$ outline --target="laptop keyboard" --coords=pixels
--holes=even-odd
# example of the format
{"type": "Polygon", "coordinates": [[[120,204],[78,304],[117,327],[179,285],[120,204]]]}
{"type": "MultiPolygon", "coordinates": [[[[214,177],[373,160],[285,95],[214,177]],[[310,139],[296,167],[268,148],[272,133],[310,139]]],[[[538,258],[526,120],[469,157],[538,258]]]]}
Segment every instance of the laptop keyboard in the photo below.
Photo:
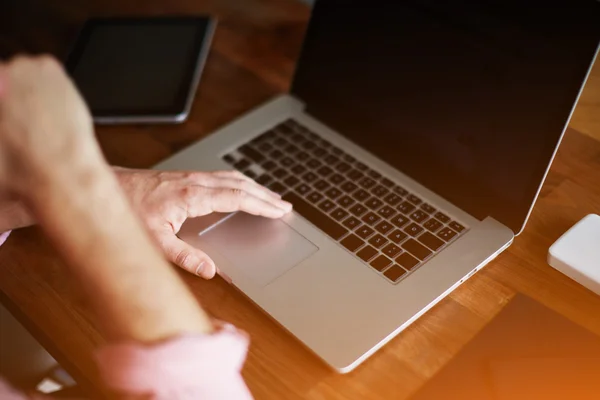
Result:
{"type": "Polygon", "coordinates": [[[341,150],[291,118],[222,157],[225,161],[259,183],[268,187],[293,204],[294,210],[386,279],[392,283],[399,282],[425,263],[468,230],[466,226],[450,217],[447,213],[434,207],[385,176],[341,150]]]}

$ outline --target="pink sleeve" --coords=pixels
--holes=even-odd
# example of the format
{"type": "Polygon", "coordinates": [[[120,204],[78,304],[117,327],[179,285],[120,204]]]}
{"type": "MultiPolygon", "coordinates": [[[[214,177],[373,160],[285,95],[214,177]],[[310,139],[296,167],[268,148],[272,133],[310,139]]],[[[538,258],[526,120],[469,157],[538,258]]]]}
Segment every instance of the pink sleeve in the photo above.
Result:
{"type": "Polygon", "coordinates": [[[8,237],[10,233],[10,231],[9,231],[0,234],[0,246],[5,242],[8,237]]]}
{"type": "Polygon", "coordinates": [[[30,397],[20,392],[18,392],[2,380],[0,378],[0,399],[5,400],[40,400],[47,399],[46,397],[40,396],[35,395],[30,397]]]}
{"type": "Polygon", "coordinates": [[[212,335],[181,337],[153,347],[147,347],[132,343],[109,345],[96,353],[100,373],[107,387],[119,394],[156,400],[187,399],[220,400],[252,400],[251,395],[241,375],[241,369],[245,359],[248,345],[248,337],[229,325],[225,325],[222,329],[212,335]]]}

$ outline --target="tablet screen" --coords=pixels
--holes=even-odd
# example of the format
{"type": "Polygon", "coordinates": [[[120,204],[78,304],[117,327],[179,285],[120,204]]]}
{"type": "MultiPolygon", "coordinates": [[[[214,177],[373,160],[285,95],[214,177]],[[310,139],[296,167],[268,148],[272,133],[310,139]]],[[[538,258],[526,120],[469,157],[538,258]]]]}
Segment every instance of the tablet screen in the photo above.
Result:
{"type": "Polygon", "coordinates": [[[93,20],[87,24],[68,63],[68,68],[81,93],[95,116],[111,116],[157,114],[177,114],[184,111],[186,100],[193,89],[194,72],[196,71],[209,25],[210,20],[205,18],[161,18],[159,19],[131,19],[93,20]]]}

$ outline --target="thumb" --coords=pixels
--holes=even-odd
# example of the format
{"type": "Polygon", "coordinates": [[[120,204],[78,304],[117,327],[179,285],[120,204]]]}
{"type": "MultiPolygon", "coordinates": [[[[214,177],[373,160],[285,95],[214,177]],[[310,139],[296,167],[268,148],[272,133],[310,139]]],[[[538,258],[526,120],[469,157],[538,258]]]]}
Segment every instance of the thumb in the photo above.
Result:
{"type": "Polygon", "coordinates": [[[165,233],[158,238],[159,244],[168,260],[185,270],[193,274],[201,277],[205,279],[209,279],[213,278],[216,272],[216,268],[214,263],[207,254],[181,240],[174,233],[165,233]]]}

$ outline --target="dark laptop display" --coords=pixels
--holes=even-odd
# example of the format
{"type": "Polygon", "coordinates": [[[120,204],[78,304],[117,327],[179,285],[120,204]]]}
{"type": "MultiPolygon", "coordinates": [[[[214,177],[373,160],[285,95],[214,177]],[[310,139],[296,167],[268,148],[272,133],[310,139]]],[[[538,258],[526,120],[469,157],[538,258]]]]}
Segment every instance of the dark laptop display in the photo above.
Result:
{"type": "Polygon", "coordinates": [[[308,113],[476,217],[492,216],[516,232],[520,231],[557,145],[565,128],[600,41],[600,3],[594,0],[534,1],[449,1],[318,0],[315,7],[294,81],[293,93],[306,103],[308,113]]]}

